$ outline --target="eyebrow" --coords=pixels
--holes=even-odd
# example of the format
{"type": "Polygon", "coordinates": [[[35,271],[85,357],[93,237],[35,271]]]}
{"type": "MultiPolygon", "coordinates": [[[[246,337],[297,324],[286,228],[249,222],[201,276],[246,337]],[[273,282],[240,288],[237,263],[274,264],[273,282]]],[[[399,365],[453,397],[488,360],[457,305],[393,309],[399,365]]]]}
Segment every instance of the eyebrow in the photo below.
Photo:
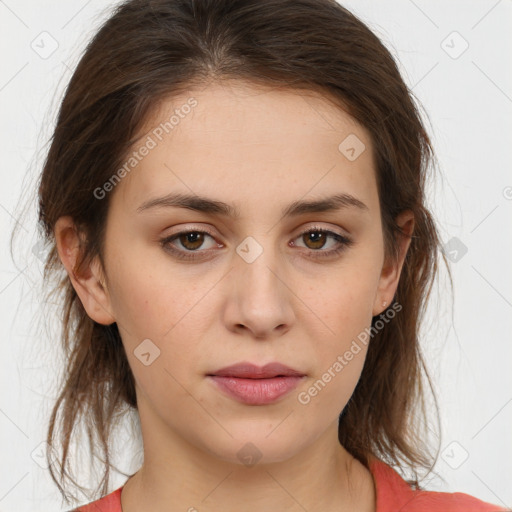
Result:
{"type": "MultiPolygon", "coordinates": [[[[234,219],[239,218],[240,214],[239,210],[234,206],[224,202],[206,197],[190,194],[172,193],[165,196],[148,200],[142,204],[137,208],[137,212],[142,212],[146,210],[155,208],[176,207],[185,208],[200,212],[230,217],[234,219]]],[[[336,211],[348,208],[354,208],[363,212],[369,212],[368,206],[351,194],[344,193],[334,195],[315,200],[304,200],[294,201],[283,209],[282,213],[282,217],[293,217],[308,213],[316,213],[336,211]]]]}

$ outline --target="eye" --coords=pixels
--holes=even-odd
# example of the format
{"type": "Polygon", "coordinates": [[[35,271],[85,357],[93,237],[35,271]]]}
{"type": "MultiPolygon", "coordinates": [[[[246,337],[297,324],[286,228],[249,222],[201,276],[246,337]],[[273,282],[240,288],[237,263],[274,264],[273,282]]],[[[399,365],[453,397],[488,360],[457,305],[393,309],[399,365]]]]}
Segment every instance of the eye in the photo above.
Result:
{"type": "MultiPolygon", "coordinates": [[[[165,238],[160,241],[162,246],[171,252],[179,258],[186,259],[192,259],[197,256],[193,254],[186,254],[189,253],[198,252],[198,251],[204,243],[206,236],[213,239],[213,235],[207,231],[197,230],[187,230],[175,234],[165,238]],[[175,248],[177,247],[171,243],[177,241],[184,250],[175,248]]],[[[221,246],[223,245],[215,243],[210,246],[221,246]]]]}
{"type": "MultiPolygon", "coordinates": [[[[192,260],[201,257],[200,253],[207,253],[213,246],[222,247],[224,246],[216,242],[212,233],[208,231],[191,229],[186,231],[182,231],[160,240],[161,246],[166,250],[178,258],[192,260]],[[203,245],[208,237],[214,241],[206,249],[203,245]],[[201,247],[205,250],[200,251],[201,247]]],[[[306,244],[306,248],[313,258],[333,257],[350,247],[354,243],[352,239],[344,235],[318,227],[313,227],[301,233],[295,240],[300,239],[306,244]],[[323,250],[329,238],[333,240],[331,248],[327,250],[323,250]]],[[[302,247],[293,242],[291,246],[302,247]]]]}
{"type": "Polygon", "coordinates": [[[300,239],[313,254],[313,257],[331,257],[341,253],[354,243],[352,239],[344,235],[318,227],[313,227],[302,233],[296,239],[300,239]],[[333,240],[330,250],[322,250],[325,246],[329,238],[333,240]]]}

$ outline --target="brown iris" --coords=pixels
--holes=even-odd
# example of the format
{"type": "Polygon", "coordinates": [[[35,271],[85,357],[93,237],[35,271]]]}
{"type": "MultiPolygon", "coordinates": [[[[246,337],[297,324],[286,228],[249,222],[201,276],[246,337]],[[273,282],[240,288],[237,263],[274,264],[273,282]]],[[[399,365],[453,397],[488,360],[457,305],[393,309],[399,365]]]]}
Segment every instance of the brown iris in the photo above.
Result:
{"type": "Polygon", "coordinates": [[[315,231],[311,231],[313,232],[304,233],[303,237],[303,241],[307,244],[307,242],[313,242],[314,246],[312,247],[308,246],[309,248],[313,249],[317,249],[321,248],[325,245],[326,237],[327,239],[327,234],[323,232],[315,231]],[[313,240],[310,239],[313,238],[313,240]]]}
{"type": "Polygon", "coordinates": [[[178,237],[179,240],[185,248],[192,250],[200,248],[204,242],[204,233],[196,232],[190,232],[182,234],[178,237]],[[192,244],[193,246],[188,245],[192,244]]]}

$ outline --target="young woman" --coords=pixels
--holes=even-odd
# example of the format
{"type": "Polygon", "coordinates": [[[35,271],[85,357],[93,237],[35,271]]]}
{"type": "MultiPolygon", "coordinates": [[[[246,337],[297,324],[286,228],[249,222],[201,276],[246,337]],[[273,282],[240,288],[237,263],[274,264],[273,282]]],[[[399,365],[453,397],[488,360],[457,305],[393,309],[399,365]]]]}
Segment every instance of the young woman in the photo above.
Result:
{"type": "Polygon", "coordinates": [[[417,474],[432,467],[435,457],[425,441],[424,371],[418,337],[421,317],[438,268],[439,233],[425,202],[425,183],[433,151],[414,102],[388,50],[364,24],[333,0],[132,0],[120,5],[91,41],[68,86],[39,185],[40,221],[53,247],[46,264],[46,279],[65,268],[59,287],[63,300],[63,342],[69,360],[65,380],[50,421],[48,444],[62,451],[59,475],[50,472],[63,493],[70,475],[66,468],[71,433],[80,420],[104,454],[105,470],[100,496],[79,511],[314,511],[503,511],[468,495],[431,492],[420,488],[417,474]],[[138,411],[144,450],[143,465],[123,486],[108,494],[110,430],[127,407],[138,411]]]}

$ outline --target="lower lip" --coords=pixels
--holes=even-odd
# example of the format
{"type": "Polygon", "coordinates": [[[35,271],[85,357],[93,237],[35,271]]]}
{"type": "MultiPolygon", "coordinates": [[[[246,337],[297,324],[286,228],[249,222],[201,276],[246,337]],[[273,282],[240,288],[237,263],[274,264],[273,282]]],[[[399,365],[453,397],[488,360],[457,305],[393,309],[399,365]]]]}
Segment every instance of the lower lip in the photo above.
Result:
{"type": "Polygon", "coordinates": [[[214,376],[209,376],[226,394],[244,403],[252,405],[263,405],[271,403],[290,392],[296,387],[303,377],[299,376],[289,376],[259,379],[238,378],[234,377],[214,376]]]}

